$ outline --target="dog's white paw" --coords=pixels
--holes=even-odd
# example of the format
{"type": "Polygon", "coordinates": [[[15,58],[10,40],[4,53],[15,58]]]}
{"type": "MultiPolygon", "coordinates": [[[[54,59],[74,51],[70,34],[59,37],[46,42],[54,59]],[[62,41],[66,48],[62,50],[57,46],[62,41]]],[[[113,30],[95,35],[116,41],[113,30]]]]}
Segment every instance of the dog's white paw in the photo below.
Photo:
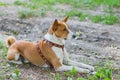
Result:
{"type": "Polygon", "coordinates": [[[90,71],[94,71],[94,67],[93,66],[89,66],[88,68],[90,71]]]}
{"type": "Polygon", "coordinates": [[[93,71],[95,72],[91,72],[92,75],[94,75],[98,72],[93,71]]]}
{"type": "Polygon", "coordinates": [[[90,73],[90,70],[85,69],[84,72],[85,73],[90,73]]]}

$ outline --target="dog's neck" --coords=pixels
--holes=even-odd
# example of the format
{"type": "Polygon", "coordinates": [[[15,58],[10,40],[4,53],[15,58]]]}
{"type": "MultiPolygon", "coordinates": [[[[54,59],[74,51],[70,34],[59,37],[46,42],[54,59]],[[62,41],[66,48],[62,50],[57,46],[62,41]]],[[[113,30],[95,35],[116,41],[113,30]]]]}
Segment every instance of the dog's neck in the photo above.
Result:
{"type": "Polygon", "coordinates": [[[54,35],[56,34],[51,34],[47,33],[44,37],[46,40],[47,38],[47,40],[60,45],[64,45],[65,44],[65,40],[63,38],[59,38],[54,35]]]}

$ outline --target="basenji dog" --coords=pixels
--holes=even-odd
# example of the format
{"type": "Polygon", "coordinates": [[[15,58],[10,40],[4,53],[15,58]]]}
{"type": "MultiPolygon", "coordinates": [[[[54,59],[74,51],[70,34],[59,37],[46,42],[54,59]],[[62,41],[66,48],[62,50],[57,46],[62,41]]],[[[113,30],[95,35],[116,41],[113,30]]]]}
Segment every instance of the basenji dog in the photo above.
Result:
{"type": "Polygon", "coordinates": [[[74,61],[70,59],[68,54],[64,46],[65,44],[65,39],[71,39],[75,37],[74,33],[70,30],[70,28],[66,23],[68,19],[68,17],[63,18],[65,19],[59,20],[55,19],[55,21],[53,22],[48,30],[47,34],[37,43],[26,41],[21,40],[17,40],[12,36],[8,37],[7,42],[7,44],[9,47],[7,54],[7,59],[10,60],[18,60],[21,55],[23,57],[33,64],[39,66],[45,66],[49,67],[50,66],[54,68],[56,72],[57,71],[68,71],[75,67],[78,72],[83,73],[89,73],[94,71],[94,67],[83,63],[74,61]]]}

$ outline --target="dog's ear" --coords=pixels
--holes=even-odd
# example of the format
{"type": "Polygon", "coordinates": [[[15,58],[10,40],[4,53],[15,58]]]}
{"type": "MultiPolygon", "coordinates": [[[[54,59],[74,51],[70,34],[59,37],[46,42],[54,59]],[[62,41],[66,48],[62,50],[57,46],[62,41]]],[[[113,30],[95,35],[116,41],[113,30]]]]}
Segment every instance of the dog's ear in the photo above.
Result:
{"type": "Polygon", "coordinates": [[[61,21],[66,22],[67,22],[67,21],[69,17],[70,16],[67,16],[61,21]]]}
{"type": "Polygon", "coordinates": [[[56,31],[59,24],[57,19],[55,19],[53,23],[49,29],[48,31],[51,35],[52,34],[56,31]]]}
{"type": "Polygon", "coordinates": [[[58,20],[56,18],[53,23],[53,26],[57,26],[58,24],[58,20]]]}
{"type": "Polygon", "coordinates": [[[55,21],[54,20],[52,30],[55,31],[56,31],[56,30],[58,26],[58,20],[56,18],[55,21]]]}

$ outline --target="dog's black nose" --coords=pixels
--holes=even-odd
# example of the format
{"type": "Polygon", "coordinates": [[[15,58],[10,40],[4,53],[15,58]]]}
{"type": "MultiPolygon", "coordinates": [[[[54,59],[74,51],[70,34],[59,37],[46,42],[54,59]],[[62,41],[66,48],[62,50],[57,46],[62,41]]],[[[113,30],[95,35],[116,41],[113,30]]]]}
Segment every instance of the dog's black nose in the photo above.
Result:
{"type": "Polygon", "coordinates": [[[72,38],[76,38],[76,35],[74,34],[73,33],[72,38]]]}

